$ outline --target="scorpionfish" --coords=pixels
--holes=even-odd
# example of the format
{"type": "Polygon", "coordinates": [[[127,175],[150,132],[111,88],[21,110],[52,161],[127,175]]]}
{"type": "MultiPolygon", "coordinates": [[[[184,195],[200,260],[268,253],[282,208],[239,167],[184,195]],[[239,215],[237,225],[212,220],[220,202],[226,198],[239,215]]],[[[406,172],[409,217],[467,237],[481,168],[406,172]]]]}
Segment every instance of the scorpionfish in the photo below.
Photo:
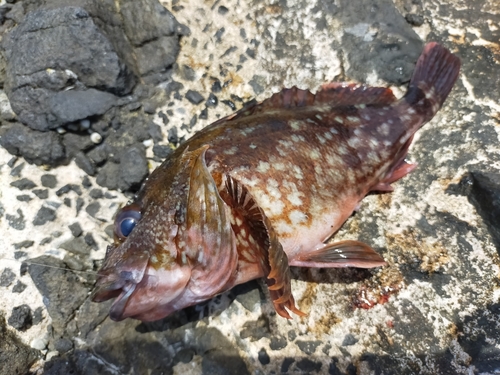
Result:
{"type": "Polygon", "coordinates": [[[387,192],[392,190],[391,184],[413,170],[416,166],[404,161],[414,133],[433,117],[443,104],[459,75],[460,60],[438,43],[428,43],[419,57],[406,94],[398,101],[390,89],[343,83],[324,84],[316,94],[295,87],[283,90],[259,104],[253,104],[206,127],[182,145],[149,176],[133,200],[120,210],[115,219],[114,244],[108,247],[92,298],[97,302],[115,298],[109,316],[117,321],[129,317],[145,321],[158,320],[176,311],[209,299],[241,283],[264,276],[276,313],[290,319],[290,312],[304,315],[296,306],[292,292],[289,266],[310,267],[377,267],[385,264],[383,258],[368,245],[357,241],[326,242],[343,224],[370,191],[387,192]]]}

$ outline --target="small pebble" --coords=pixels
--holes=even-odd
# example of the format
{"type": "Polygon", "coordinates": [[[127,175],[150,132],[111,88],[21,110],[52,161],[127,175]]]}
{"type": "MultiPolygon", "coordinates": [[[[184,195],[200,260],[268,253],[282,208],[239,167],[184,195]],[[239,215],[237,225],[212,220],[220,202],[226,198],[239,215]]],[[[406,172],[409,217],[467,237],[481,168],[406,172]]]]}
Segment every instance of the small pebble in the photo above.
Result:
{"type": "Polygon", "coordinates": [[[45,361],[48,362],[53,358],[59,356],[59,352],[57,351],[51,351],[47,353],[45,357],[45,361]]]}
{"type": "Polygon", "coordinates": [[[34,189],[33,192],[38,198],[43,199],[47,199],[48,197],[48,189],[34,189]]]}
{"type": "Polygon", "coordinates": [[[12,313],[8,320],[8,324],[17,330],[22,331],[26,330],[32,326],[32,314],[31,310],[29,306],[25,304],[17,306],[12,309],[12,313]]]}
{"type": "Polygon", "coordinates": [[[59,127],[56,129],[57,133],[61,134],[65,134],[67,132],[65,128],[61,127],[59,127]]]}
{"type": "Polygon", "coordinates": [[[95,132],[90,135],[90,137],[91,141],[95,144],[100,144],[102,141],[102,137],[99,133],[95,132]]]}
{"type": "Polygon", "coordinates": [[[189,91],[186,94],[186,99],[188,99],[191,103],[196,105],[201,103],[204,99],[202,95],[199,92],[191,90],[187,90],[189,91]]]}
{"type": "Polygon", "coordinates": [[[148,139],[146,140],[145,140],[142,142],[145,147],[147,148],[152,146],[154,142],[153,141],[152,139],[148,139]]]}
{"type": "Polygon", "coordinates": [[[49,174],[45,174],[41,176],[41,182],[42,186],[49,188],[54,188],[57,184],[57,179],[55,175],[49,174]]]}
{"type": "Polygon", "coordinates": [[[71,232],[74,237],[79,237],[83,232],[83,231],[79,223],[77,222],[74,223],[68,226],[71,232]]]}
{"type": "Polygon", "coordinates": [[[27,287],[27,285],[18,280],[18,282],[14,286],[12,290],[13,293],[22,293],[27,287]]]}
{"type": "Polygon", "coordinates": [[[43,335],[45,336],[39,337],[34,339],[30,344],[31,347],[38,350],[42,350],[45,349],[48,343],[49,339],[47,334],[43,335]]]}

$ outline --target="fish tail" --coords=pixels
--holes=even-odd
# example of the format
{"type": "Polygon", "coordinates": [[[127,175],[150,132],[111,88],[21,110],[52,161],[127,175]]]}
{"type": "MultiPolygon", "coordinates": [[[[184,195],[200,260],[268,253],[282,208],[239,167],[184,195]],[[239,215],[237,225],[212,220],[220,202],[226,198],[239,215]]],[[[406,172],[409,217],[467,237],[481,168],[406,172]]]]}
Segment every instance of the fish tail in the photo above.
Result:
{"type": "Polygon", "coordinates": [[[418,60],[407,92],[403,99],[412,107],[425,117],[425,122],[431,119],[441,107],[446,99],[458,77],[460,69],[460,61],[458,57],[452,54],[449,50],[437,43],[431,42],[425,46],[423,51],[418,60]]]}

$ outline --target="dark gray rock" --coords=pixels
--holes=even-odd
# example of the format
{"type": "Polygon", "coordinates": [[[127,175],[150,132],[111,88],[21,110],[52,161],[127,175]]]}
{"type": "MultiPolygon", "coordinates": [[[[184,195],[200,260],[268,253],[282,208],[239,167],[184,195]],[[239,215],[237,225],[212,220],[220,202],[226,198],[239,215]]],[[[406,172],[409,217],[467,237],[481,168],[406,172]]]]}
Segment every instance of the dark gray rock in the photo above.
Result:
{"type": "Polygon", "coordinates": [[[119,183],[119,174],[120,168],[119,164],[112,162],[107,162],[99,171],[96,177],[96,181],[98,185],[114,190],[118,189],[119,183]]]}
{"type": "Polygon", "coordinates": [[[65,353],[70,350],[72,349],[73,345],[72,341],[66,338],[61,338],[57,340],[56,340],[54,344],[54,348],[60,353],[65,353]]]}
{"type": "Polygon", "coordinates": [[[17,250],[23,248],[28,248],[34,245],[34,241],[30,240],[24,240],[24,241],[17,243],[14,244],[14,248],[17,250]]]}
{"type": "Polygon", "coordinates": [[[271,350],[279,350],[285,348],[287,345],[288,344],[286,339],[284,337],[280,336],[272,336],[270,342],[269,347],[270,345],[271,350]]]}
{"type": "Polygon", "coordinates": [[[302,359],[296,363],[297,368],[304,373],[305,373],[309,374],[315,372],[319,373],[320,369],[321,371],[322,363],[320,362],[315,362],[308,358],[304,358],[302,359]]]}
{"type": "Polygon", "coordinates": [[[30,195],[18,195],[20,196],[16,196],[16,199],[22,202],[28,202],[33,199],[32,198],[30,195]]]}
{"type": "Polygon", "coordinates": [[[0,276],[0,287],[7,287],[11,285],[15,279],[16,277],[15,273],[9,268],[5,268],[0,276]]]}
{"type": "Polygon", "coordinates": [[[50,9],[41,9],[28,13],[22,23],[8,35],[4,43],[7,61],[7,76],[6,89],[13,108],[22,122],[37,130],[48,130],[72,121],[100,113],[105,105],[109,104],[112,98],[111,92],[123,95],[129,93],[135,82],[133,75],[119,57],[110,41],[96,25],[86,10],[78,7],[62,7],[50,9]],[[64,90],[69,87],[92,88],[103,90],[100,95],[93,90],[80,91],[64,90]],[[32,100],[37,100],[39,106],[32,106],[32,100]],[[97,105],[95,113],[92,109],[90,103],[97,105]],[[96,98],[104,99],[101,105],[96,98]]]}
{"type": "Polygon", "coordinates": [[[65,264],[59,259],[48,256],[42,256],[31,260],[35,264],[29,264],[28,271],[35,285],[44,298],[44,303],[51,318],[54,329],[58,332],[63,332],[66,325],[70,320],[75,312],[82,304],[86,298],[89,290],[82,283],[79,277],[69,270],[65,269],[65,264]],[[50,268],[42,265],[50,265],[50,268]]]}
{"type": "Polygon", "coordinates": [[[347,47],[345,52],[349,67],[346,72],[348,76],[361,82],[365,82],[369,74],[376,72],[379,77],[390,84],[399,84],[409,81],[414,68],[414,64],[423,48],[423,43],[404,18],[396,9],[393,2],[389,0],[363,0],[354,2],[344,1],[339,8],[339,16],[342,21],[344,33],[342,39],[342,45],[347,47]],[[387,22],[388,18],[392,22],[387,22]]]}
{"type": "Polygon", "coordinates": [[[120,160],[120,178],[118,186],[121,190],[137,190],[140,186],[142,182],[147,176],[149,172],[147,160],[145,156],[144,150],[139,147],[130,147],[122,153],[120,160]]]}
{"type": "Polygon", "coordinates": [[[68,226],[71,232],[74,237],[80,237],[83,232],[83,231],[79,223],[77,222],[74,223],[68,226]]]}
{"type": "Polygon", "coordinates": [[[18,280],[18,281],[14,286],[12,289],[12,292],[15,293],[22,293],[27,287],[27,285],[18,280]]]}
{"type": "Polygon", "coordinates": [[[212,93],[210,93],[208,98],[206,102],[206,106],[209,107],[216,107],[218,104],[218,100],[217,96],[216,96],[212,93]]]}
{"type": "Polygon", "coordinates": [[[162,160],[166,158],[173,153],[173,149],[170,146],[166,145],[154,145],[153,148],[153,152],[155,156],[162,160]]]}
{"type": "Polygon", "coordinates": [[[42,206],[38,212],[37,213],[33,221],[33,225],[38,226],[46,224],[47,222],[54,221],[56,217],[56,212],[55,210],[45,206],[42,206]]]}
{"type": "Polygon", "coordinates": [[[33,192],[38,198],[43,199],[47,199],[48,197],[48,189],[34,189],[33,192]]]}
{"type": "Polygon", "coordinates": [[[87,233],[84,237],[85,243],[92,248],[92,249],[97,250],[98,248],[97,244],[91,233],[87,233]]]}
{"type": "Polygon", "coordinates": [[[22,163],[12,169],[10,173],[11,176],[15,177],[19,177],[21,174],[21,172],[25,165],[25,163],[22,163]]]}
{"type": "Polygon", "coordinates": [[[32,189],[37,186],[34,182],[26,178],[22,178],[22,179],[14,181],[9,185],[16,187],[20,190],[27,190],[32,189]]]}
{"type": "Polygon", "coordinates": [[[90,190],[89,194],[92,199],[100,199],[104,197],[104,195],[102,189],[97,188],[93,188],[95,189],[90,190]]]}
{"type": "Polygon", "coordinates": [[[296,343],[300,350],[308,355],[312,355],[315,353],[316,349],[322,342],[317,340],[315,341],[307,341],[297,340],[296,343]]]}
{"type": "Polygon", "coordinates": [[[96,215],[99,211],[101,206],[99,202],[91,202],[86,208],[86,212],[91,216],[95,218],[96,215]]]}
{"type": "Polygon", "coordinates": [[[0,367],[0,375],[23,374],[28,374],[31,366],[40,356],[40,352],[22,343],[22,342],[12,331],[7,328],[6,322],[4,316],[0,314],[0,356],[2,365],[0,367]]]}
{"type": "Polygon", "coordinates": [[[191,90],[188,90],[186,94],[186,99],[188,99],[191,103],[196,105],[202,102],[204,99],[203,97],[199,92],[191,90]]]}
{"type": "Polygon", "coordinates": [[[54,188],[57,184],[57,178],[55,175],[49,174],[45,174],[41,176],[41,182],[42,186],[49,188],[54,188]]]}
{"type": "Polygon", "coordinates": [[[65,242],[60,245],[60,248],[62,248],[69,251],[74,254],[84,256],[84,257],[90,255],[90,251],[91,251],[90,247],[85,242],[84,238],[80,237],[77,237],[65,242]]]}
{"type": "Polygon", "coordinates": [[[63,135],[62,140],[64,146],[67,151],[68,157],[73,157],[80,151],[86,151],[96,145],[91,141],[89,134],[81,134],[68,132],[63,135]]]}
{"type": "Polygon", "coordinates": [[[270,332],[269,321],[267,316],[262,315],[257,321],[246,322],[243,327],[242,331],[240,333],[240,337],[243,339],[249,338],[253,341],[256,341],[264,337],[269,337],[270,332]]]}
{"type": "Polygon", "coordinates": [[[4,147],[10,153],[14,155],[22,156],[30,163],[38,165],[48,164],[49,165],[57,165],[63,162],[66,158],[65,151],[58,134],[53,132],[40,132],[32,130],[18,123],[14,123],[0,128],[0,145],[4,147]]]}
{"type": "Polygon", "coordinates": [[[342,341],[342,346],[350,346],[356,344],[359,340],[353,336],[353,335],[349,333],[344,338],[343,343],[342,341]]]}
{"type": "Polygon", "coordinates": [[[8,222],[11,227],[17,230],[24,230],[25,226],[25,222],[24,215],[21,209],[17,209],[17,216],[15,215],[6,214],[6,218],[8,222]]]}
{"type": "Polygon", "coordinates": [[[32,326],[32,313],[30,307],[25,304],[23,305],[17,306],[12,309],[12,313],[8,320],[8,324],[17,330],[22,331],[26,330],[32,326]]]}
{"type": "Polygon", "coordinates": [[[259,361],[262,365],[266,365],[270,363],[270,358],[265,349],[263,347],[258,353],[258,359],[259,361]]]}
{"type": "Polygon", "coordinates": [[[78,152],[75,156],[75,164],[86,173],[91,176],[95,175],[96,171],[96,167],[93,161],[86,156],[83,152],[78,152]]]}

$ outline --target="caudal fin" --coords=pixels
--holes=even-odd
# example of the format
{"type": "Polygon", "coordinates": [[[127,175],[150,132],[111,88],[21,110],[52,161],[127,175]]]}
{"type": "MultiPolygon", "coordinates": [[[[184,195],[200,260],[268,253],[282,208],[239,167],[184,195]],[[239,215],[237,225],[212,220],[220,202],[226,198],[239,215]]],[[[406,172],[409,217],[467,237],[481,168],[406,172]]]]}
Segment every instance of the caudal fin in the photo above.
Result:
{"type": "Polygon", "coordinates": [[[408,91],[404,98],[410,105],[420,107],[423,112],[430,118],[440,109],[451,90],[458,77],[460,69],[460,61],[458,57],[452,54],[449,50],[435,42],[431,42],[425,46],[423,51],[417,62],[415,70],[411,79],[408,91]]]}

